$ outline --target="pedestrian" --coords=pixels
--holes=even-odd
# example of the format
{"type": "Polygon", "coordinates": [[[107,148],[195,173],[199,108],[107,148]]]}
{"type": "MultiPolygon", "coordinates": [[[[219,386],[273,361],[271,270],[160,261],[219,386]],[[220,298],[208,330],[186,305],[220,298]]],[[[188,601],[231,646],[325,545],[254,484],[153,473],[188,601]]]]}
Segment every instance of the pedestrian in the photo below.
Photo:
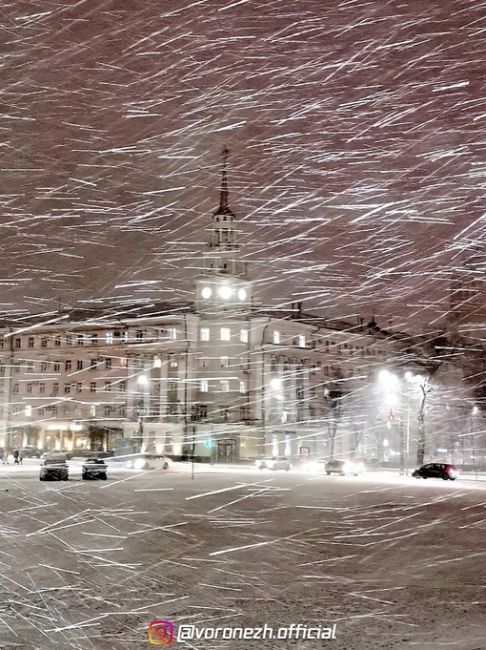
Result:
{"type": "Polygon", "coordinates": [[[20,463],[20,454],[18,450],[15,450],[13,451],[14,465],[20,463]]]}

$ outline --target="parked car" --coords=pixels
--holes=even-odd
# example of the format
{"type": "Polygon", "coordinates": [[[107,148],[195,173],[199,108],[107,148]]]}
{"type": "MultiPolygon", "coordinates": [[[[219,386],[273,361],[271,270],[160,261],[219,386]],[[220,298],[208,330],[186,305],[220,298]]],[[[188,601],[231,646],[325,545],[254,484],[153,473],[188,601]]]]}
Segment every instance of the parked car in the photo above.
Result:
{"type": "Polygon", "coordinates": [[[37,447],[31,446],[24,446],[20,451],[20,456],[23,458],[41,458],[41,452],[37,447]]]}
{"type": "Polygon", "coordinates": [[[61,455],[48,455],[43,460],[41,465],[39,478],[41,481],[50,480],[61,480],[68,481],[68,467],[65,456],[61,455]]]}
{"type": "MultiPolygon", "coordinates": [[[[164,470],[169,469],[170,461],[167,457],[161,456],[153,456],[149,454],[135,454],[128,457],[122,457],[124,460],[127,468],[139,470],[164,469],[164,470]]],[[[114,459],[116,462],[117,458],[115,455],[114,459]]]]}
{"type": "Polygon", "coordinates": [[[287,471],[291,470],[291,465],[287,457],[280,456],[282,457],[267,457],[257,460],[255,464],[261,470],[266,469],[275,470],[279,470],[279,469],[287,471]]]}
{"type": "Polygon", "coordinates": [[[302,466],[307,472],[312,473],[320,474],[325,472],[326,459],[322,458],[316,458],[302,464],[302,466]]]}
{"type": "Polygon", "coordinates": [[[413,472],[411,476],[418,478],[441,478],[444,480],[454,480],[458,477],[459,473],[458,469],[454,465],[446,463],[430,463],[420,467],[413,472]]]}
{"type": "Polygon", "coordinates": [[[87,459],[84,463],[82,467],[82,480],[92,479],[96,479],[107,480],[107,466],[105,460],[102,458],[96,457],[92,457],[87,459]]]}
{"type": "Polygon", "coordinates": [[[335,459],[330,459],[325,465],[325,471],[327,475],[331,475],[333,473],[338,474],[342,476],[348,475],[352,475],[357,476],[362,473],[366,471],[364,463],[347,460],[335,459]]]}

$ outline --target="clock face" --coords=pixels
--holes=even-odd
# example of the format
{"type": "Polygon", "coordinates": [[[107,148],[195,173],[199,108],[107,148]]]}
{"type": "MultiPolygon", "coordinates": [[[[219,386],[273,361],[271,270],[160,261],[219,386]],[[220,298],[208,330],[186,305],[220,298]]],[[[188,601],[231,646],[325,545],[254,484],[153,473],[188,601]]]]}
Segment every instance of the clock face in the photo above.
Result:
{"type": "Polygon", "coordinates": [[[247,294],[246,290],[241,288],[238,292],[238,297],[240,301],[244,301],[246,299],[247,295],[247,294]]]}
{"type": "Polygon", "coordinates": [[[204,299],[206,299],[210,298],[212,294],[212,290],[210,287],[206,286],[202,288],[201,294],[204,299]]]}
{"type": "Polygon", "coordinates": [[[224,286],[220,287],[218,292],[220,297],[225,300],[229,299],[232,295],[232,291],[231,287],[227,286],[224,286]]]}

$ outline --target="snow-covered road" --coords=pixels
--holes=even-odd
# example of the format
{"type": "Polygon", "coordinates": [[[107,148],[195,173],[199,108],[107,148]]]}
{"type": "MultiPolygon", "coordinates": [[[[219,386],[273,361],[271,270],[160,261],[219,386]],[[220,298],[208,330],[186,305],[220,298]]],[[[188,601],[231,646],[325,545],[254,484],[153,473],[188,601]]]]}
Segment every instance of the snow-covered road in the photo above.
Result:
{"type": "Polygon", "coordinates": [[[67,483],[40,483],[24,466],[17,475],[8,467],[0,479],[2,520],[0,554],[1,567],[0,642],[1,648],[130,649],[148,647],[146,628],[154,618],[202,626],[286,626],[293,623],[311,626],[336,624],[337,640],[194,641],[174,643],[174,647],[209,648],[280,648],[399,649],[411,648],[472,650],[486,648],[484,620],[486,483],[428,481],[386,476],[355,478],[308,476],[302,473],[222,472],[196,472],[194,480],[183,471],[119,472],[106,482],[84,482],[75,476],[67,483]]]}

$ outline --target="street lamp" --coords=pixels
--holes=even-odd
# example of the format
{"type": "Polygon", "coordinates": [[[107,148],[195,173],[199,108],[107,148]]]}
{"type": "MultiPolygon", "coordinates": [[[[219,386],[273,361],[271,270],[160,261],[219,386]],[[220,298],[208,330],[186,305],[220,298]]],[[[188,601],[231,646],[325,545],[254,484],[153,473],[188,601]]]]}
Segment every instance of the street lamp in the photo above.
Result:
{"type": "Polygon", "coordinates": [[[139,428],[138,429],[138,436],[140,440],[140,446],[143,446],[144,430],[145,402],[145,392],[147,387],[149,383],[148,379],[145,375],[141,375],[137,377],[137,383],[139,388],[140,396],[138,402],[138,407],[137,411],[139,428]]]}

